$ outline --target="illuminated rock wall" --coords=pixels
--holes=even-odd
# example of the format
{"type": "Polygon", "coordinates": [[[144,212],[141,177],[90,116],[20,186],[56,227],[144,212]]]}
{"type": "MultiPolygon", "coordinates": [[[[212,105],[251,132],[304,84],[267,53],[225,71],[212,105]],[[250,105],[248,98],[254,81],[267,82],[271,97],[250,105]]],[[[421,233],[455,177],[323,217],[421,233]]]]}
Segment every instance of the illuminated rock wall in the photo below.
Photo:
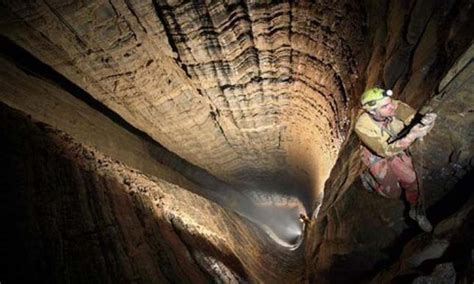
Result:
{"type": "Polygon", "coordinates": [[[377,276],[394,280],[400,272],[393,268],[402,259],[395,252],[417,234],[405,220],[403,201],[388,201],[364,192],[357,177],[362,169],[358,151],[359,143],[352,131],[360,94],[366,86],[378,85],[393,89],[396,96],[417,108],[431,104],[430,98],[440,101],[438,122],[422,147],[414,148],[412,153],[425,169],[422,182],[431,190],[426,196],[427,206],[437,206],[472,169],[472,46],[473,14],[472,1],[315,1],[268,3],[261,1],[147,1],[127,0],[97,1],[1,1],[0,5],[1,75],[2,130],[3,156],[12,166],[4,177],[9,201],[22,203],[17,209],[8,207],[17,225],[11,241],[26,254],[6,269],[13,268],[26,260],[23,276],[51,281],[194,282],[319,282],[368,280],[381,268],[391,268],[390,273],[377,276]],[[313,213],[321,213],[306,232],[302,247],[284,247],[271,231],[299,236],[298,212],[313,213]],[[41,63],[34,65],[28,55],[41,63]]]}

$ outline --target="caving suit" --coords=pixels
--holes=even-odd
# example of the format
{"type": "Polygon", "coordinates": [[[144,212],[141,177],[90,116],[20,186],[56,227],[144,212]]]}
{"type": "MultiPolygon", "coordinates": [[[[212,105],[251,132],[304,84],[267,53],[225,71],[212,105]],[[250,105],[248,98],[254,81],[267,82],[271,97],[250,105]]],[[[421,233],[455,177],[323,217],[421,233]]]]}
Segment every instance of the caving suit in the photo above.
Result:
{"type": "Polygon", "coordinates": [[[393,136],[397,135],[405,126],[409,124],[416,112],[413,108],[400,101],[392,100],[395,106],[395,116],[386,119],[382,121],[377,121],[369,114],[365,112],[360,115],[355,126],[355,131],[363,144],[362,157],[364,164],[368,166],[370,172],[378,184],[374,189],[379,194],[388,198],[399,198],[403,187],[405,191],[405,196],[407,201],[411,204],[416,204],[418,197],[418,188],[416,176],[411,157],[407,152],[407,148],[393,144],[388,144],[388,139],[393,136]]]}

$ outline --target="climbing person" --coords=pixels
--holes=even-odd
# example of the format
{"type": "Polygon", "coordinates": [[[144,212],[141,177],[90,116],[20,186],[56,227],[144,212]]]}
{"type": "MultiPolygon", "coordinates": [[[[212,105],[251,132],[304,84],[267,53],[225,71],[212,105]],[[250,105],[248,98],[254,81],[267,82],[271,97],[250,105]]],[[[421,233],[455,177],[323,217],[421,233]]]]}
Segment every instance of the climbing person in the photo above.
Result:
{"type": "Polygon", "coordinates": [[[380,195],[387,198],[399,198],[404,189],[406,201],[410,204],[409,217],[416,221],[421,229],[427,232],[431,231],[432,227],[420,203],[417,176],[408,149],[416,140],[425,136],[433,128],[436,117],[436,113],[429,113],[423,116],[420,123],[415,124],[405,136],[389,143],[388,141],[395,137],[408,125],[417,113],[412,107],[400,101],[392,99],[392,91],[379,88],[371,88],[363,93],[361,97],[361,106],[363,111],[358,118],[355,127],[355,131],[362,143],[362,159],[368,170],[361,177],[364,184],[380,195]]]}

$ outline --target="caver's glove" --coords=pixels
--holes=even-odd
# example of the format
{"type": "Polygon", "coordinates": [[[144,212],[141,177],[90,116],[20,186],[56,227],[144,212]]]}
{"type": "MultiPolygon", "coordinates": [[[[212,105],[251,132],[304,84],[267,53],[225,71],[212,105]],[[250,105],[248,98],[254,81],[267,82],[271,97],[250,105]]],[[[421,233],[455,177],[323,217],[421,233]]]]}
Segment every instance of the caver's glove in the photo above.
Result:
{"type": "Polygon", "coordinates": [[[429,124],[428,125],[424,125],[419,123],[414,126],[407,135],[406,138],[410,141],[412,142],[418,138],[421,138],[425,136],[431,129],[433,125],[429,124]]]}
{"type": "Polygon", "coordinates": [[[424,125],[434,125],[435,119],[436,121],[437,115],[434,113],[426,113],[421,120],[421,123],[424,125]]]}
{"type": "Polygon", "coordinates": [[[435,113],[428,113],[421,118],[421,123],[416,124],[404,138],[399,140],[398,145],[399,146],[405,149],[406,148],[410,146],[415,140],[419,138],[423,138],[433,127],[437,116],[435,113]]]}

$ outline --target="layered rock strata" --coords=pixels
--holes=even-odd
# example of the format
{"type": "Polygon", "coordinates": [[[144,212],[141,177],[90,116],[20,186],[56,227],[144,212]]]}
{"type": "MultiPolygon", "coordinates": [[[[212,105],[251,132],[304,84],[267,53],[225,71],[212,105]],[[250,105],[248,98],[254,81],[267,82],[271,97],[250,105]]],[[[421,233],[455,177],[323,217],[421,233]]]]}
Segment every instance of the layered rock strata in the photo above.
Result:
{"type": "Polygon", "coordinates": [[[79,144],[69,136],[41,123],[36,122],[2,104],[0,105],[2,161],[7,167],[1,172],[2,194],[7,202],[2,208],[9,229],[5,236],[9,246],[2,248],[2,254],[8,258],[8,264],[2,267],[2,275],[6,281],[21,282],[39,281],[48,282],[102,283],[107,282],[172,283],[203,283],[211,281],[234,283],[250,280],[274,282],[284,278],[299,279],[302,267],[294,257],[299,254],[293,250],[291,259],[287,249],[275,247],[269,237],[252,223],[195,194],[162,180],[151,179],[142,173],[110,158],[86,145],[79,144]],[[278,262],[279,270],[273,269],[278,262]]]}
{"type": "Polygon", "coordinates": [[[305,188],[296,190],[302,195],[311,196],[318,195],[333,163],[348,126],[347,121],[348,102],[357,72],[355,59],[362,42],[362,7],[352,1],[342,1],[335,3],[284,3],[273,5],[230,1],[203,3],[164,1],[104,1],[63,3],[46,1],[29,2],[3,1],[1,33],[62,74],[131,123],[186,160],[227,181],[233,181],[290,172],[290,178],[299,179],[305,188]]]}
{"type": "Polygon", "coordinates": [[[11,49],[16,47],[3,39],[0,43],[11,46],[0,57],[0,62],[5,68],[0,71],[0,81],[4,90],[0,95],[0,99],[9,106],[27,112],[33,119],[51,126],[58,130],[66,132],[77,141],[91,146],[107,155],[147,174],[154,179],[163,180],[181,186],[247,218],[260,226],[280,244],[286,246],[294,246],[294,242],[301,233],[301,224],[297,223],[298,214],[305,211],[300,201],[293,197],[286,196],[277,200],[266,193],[259,194],[260,198],[255,198],[251,193],[240,191],[179,157],[127,124],[114,114],[103,110],[101,106],[89,101],[83,91],[74,87],[66,80],[24,52],[17,56],[11,49]],[[290,235],[286,227],[293,227],[290,235]],[[265,205],[261,202],[262,198],[266,200],[265,205]]]}
{"type": "MultiPolygon", "coordinates": [[[[11,166],[2,178],[9,204],[19,203],[18,208],[8,207],[13,222],[10,242],[27,256],[12,262],[13,269],[27,263],[16,277],[36,277],[46,281],[109,282],[318,282],[370,280],[380,268],[389,269],[374,279],[399,279],[399,273],[420,273],[423,263],[411,270],[393,269],[414,251],[399,253],[406,243],[420,232],[405,219],[402,201],[381,199],[362,190],[357,177],[362,169],[358,153],[358,140],[350,131],[357,113],[358,96],[366,85],[393,88],[397,97],[418,108],[438,102],[439,122],[422,145],[413,148],[423,186],[430,189],[425,202],[435,223],[453,213],[433,210],[462,204],[440,204],[454,193],[457,183],[472,171],[473,120],[472,115],[472,57],[473,1],[334,1],[265,3],[260,1],[166,1],[106,0],[85,2],[1,0],[0,7],[0,34],[13,45],[26,51],[124,120],[156,141],[134,136],[72,98],[43,79],[29,78],[12,65],[19,64],[20,56],[2,60],[2,102],[33,117],[35,123],[2,105],[2,160],[11,166]],[[270,224],[280,225],[288,219],[297,224],[297,214],[305,209],[316,217],[306,232],[304,245],[295,250],[280,245],[264,227],[270,224]],[[241,214],[246,204],[263,208],[283,208],[283,215],[267,211],[259,212],[268,222],[259,226],[189,191],[197,192],[241,214]],[[232,197],[235,193],[221,180],[231,184],[254,202],[246,203],[232,197]],[[166,165],[162,149],[183,162],[166,165]],[[198,172],[183,164],[197,166],[198,172]]],[[[451,266],[439,260],[431,275],[452,274],[451,266]]],[[[288,230],[299,239],[301,231],[288,230]]],[[[9,256],[22,255],[11,249],[9,256]]]]}

